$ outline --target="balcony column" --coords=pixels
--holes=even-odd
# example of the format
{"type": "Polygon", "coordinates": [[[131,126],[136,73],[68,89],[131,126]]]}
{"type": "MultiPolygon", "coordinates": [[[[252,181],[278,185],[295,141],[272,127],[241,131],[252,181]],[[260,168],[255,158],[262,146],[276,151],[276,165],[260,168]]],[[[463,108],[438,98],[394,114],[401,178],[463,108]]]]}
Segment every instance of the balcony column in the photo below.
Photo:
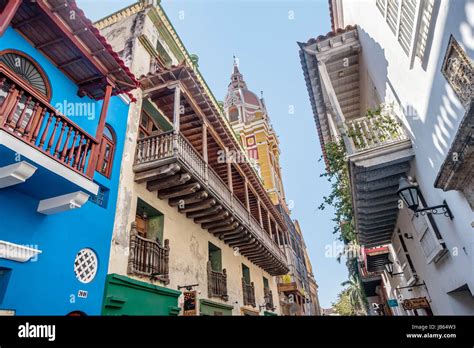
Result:
{"type": "Polygon", "coordinates": [[[277,242],[279,246],[283,246],[284,244],[281,239],[283,238],[281,237],[280,236],[280,232],[277,227],[277,242]]]}
{"type": "Polygon", "coordinates": [[[270,212],[267,213],[267,218],[268,222],[269,230],[268,232],[270,236],[272,236],[272,232],[271,221],[270,212]]]}
{"type": "Polygon", "coordinates": [[[263,221],[261,207],[260,201],[257,196],[257,202],[259,217],[260,226],[263,228],[263,221]]]}
{"type": "Polygon", "coordinates": [[[203,157],[205,164],[205,177],[206,183],[208,180],[208,151],[207,132],[207,124],[205,123],[203,123],[202,128],[202,137],[203,157]]]}
{"type": "Polygon", "coordinates": [[[22,0],[9,0],[3,11],[0,15],[0,38],[4,34],[7,28],[10,24],[18,9],[22,3],[22,0]]]}
{"type": "Polygon", "coordinates": [[[248,182],[246,179],[244,183],[245,195],[246,207],[249,213],[250,213],[251,210],[250,207],[249,195],[248,188],[248,182]]]}
{"type": "Polygon", "coordinates": [[[344,116],[335,92],[328,72],[325,63],[325,59],[317,58],[318,64],[318,69],[322,84],[323,88],[326,92],[333,112],[330,112],[328,116],[332,116],[334,114],[337,127],[343,139],[346,150],[348,155],[354,154],[355,148],[354,144],[352,140],[348,135],[347,127],[344,116]]]}
{"type": "Polygon", "coordinates": [[[226,149],[226,153],[227,171],[228,185],[231,192],[233,193],[233,189],[232,174],[232,160],[230,155],[229,157],[230,152],[227,147],[226,149]]]}
{"type": "Polygon", "coordinates": [[[180,108],[181,90],[179,86],[180,85],[176,85],[174,89],[174,99],[173,120],[173,127],[175,134],[178,134],[180,130],[180,108]]]}
{"type": "Polygon", "coordinates": [[[99,122],[97,128],[95,137],[98,143],[92,145],[91,154],[86,174],[90,178],[92,178],[96,169],[99,155],[100,147],[102,139],[105,126],[107,113],[110,100],[112,93],[112,87],[109,83],[105,89],[105,94],[100,115],[99,122]]]}

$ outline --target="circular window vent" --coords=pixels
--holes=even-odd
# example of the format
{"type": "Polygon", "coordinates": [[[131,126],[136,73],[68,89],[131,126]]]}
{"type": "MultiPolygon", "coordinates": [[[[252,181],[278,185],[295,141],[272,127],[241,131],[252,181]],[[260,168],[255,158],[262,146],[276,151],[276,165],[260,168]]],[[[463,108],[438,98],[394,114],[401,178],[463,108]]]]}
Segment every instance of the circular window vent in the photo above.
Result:
{"type": "Polygon", "coordinates": [[[98,261],[96,253],[92,249],[84,248],[78,252],[75,258],[74,265],[74,271],[77,279],[82,283],[88,283],[92,281],[95,277],[97,272],[98,266],[98,261]]]}

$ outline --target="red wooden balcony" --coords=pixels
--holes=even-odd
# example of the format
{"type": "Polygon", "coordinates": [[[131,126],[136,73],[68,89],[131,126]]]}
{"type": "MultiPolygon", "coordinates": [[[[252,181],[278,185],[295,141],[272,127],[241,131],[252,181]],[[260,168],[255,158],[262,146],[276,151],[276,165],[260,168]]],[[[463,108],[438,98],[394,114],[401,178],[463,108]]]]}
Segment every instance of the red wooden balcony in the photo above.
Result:
{"type": "Polygon", "coordinates": [[[94,170],[87,171],[88,167],[96,166],[90,155],[94,147],[98,145],[98,141],[92,136],[83,130],[67,117],[63,115],[51,105],[42,97],[24,82],[2,66],[0,66],[0,128],[13,136],[77,173],[92,179],[94,170]]]}

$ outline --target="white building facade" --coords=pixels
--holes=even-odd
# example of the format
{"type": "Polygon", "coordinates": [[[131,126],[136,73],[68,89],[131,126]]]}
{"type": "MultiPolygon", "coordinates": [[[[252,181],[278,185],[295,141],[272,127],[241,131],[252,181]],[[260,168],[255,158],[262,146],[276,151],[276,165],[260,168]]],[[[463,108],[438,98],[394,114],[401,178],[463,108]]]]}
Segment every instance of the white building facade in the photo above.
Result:
{"type": "Polygon", "coordinates": [[[474,225],[473,166],[474,160],[472,140],[473,116],[472,100],[474,41],[474,1],[398,0],[366,0],[354,1],[332,0],[330,6],[333,31],[300,45],[303,68],[322,145],[339,138],[343,139],[347,148],[356,229],[359,243],[369,248],[389,246],[389,253],[377,256],[379,264],[373,265],[371,277],[381,276],[377,292],[383,291],[382,299],[389,315],[474,315],[474,225]],[[417,214],[401,203],[397,193],[399,179],[409,177],[418,185],[420,194],[420,209],[446,204],[452,214],[452,218],[439,207],[437,213],[417,214]],[[367,119],[366,110],[381,104],[390,105],[390,114],[400,125],[400,132],[379,139],[371,127],[373,120],[367,119]],[[353,129],[362,132],[363,143],[350,135],[353,129]],[[419,309],[410,309],[410,300],[422,299],[419,309]],[[393,263],[392,276],[385,269],[385,263],[393,263]]]}

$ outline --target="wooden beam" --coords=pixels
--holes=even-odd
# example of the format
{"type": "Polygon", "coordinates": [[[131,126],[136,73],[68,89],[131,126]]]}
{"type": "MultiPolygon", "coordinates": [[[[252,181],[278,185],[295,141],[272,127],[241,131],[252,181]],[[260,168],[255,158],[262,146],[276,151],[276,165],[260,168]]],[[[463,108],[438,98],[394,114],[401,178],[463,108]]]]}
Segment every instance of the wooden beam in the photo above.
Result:
{"type": "MultiPolygon", "coordinates": [[[[61,37],[58,38],[54,39],[53,39],[35,46],[35,48],[39,50],[47,47],[64,41],[65,40],[61,37]]],[[[80,84],[84,81],[81,81],[77,83],[80,84]]],[[[93,78],[96,79],[100,77],[98,77],[93,78]]]]}
{"type": "Polygon", "coordinates": [[[219,239],[220,239],[227,243],[232,242],[238,240],[240,240],[249,236],[249,234],[245,231],[243,226],[240,226],[240,227],[230,232],[224,233],[220,235],[219,234],[219,239]]]}
{"type": "Polygon", "coordinates": [[[172,164],[165,165],[155,168],[141,172],[135,174],[135,182],[140,183],[151,181],[166,177],[172,175],[176,173],[180,170],[180,166],[175,163],[170,163],[172,164]]]}
{"type": "Polygon", "coordinates": [[[9,0],[6,5],[4,9],[0,15],[0,38],[4,33],[10,24],[22,2],[22,0],[9,0]]]}
{"type": "Polygon", "coordinates": [[[233,242],[227,243],[229,246],[234,247],[239,247],[239,251],[241,251],[241,247],[248,246],[248,245],[252,245],[257,241],[252,237],[245,237],[245,239],[240,240],[233,242]]]}
{"type": "Polygon", "coordinates": [[[216,214],[209,216],[202,217],[196,218],[193,220],[197,223],[202,223],[207,222],[218,221],[223,219],[229,216],[229,214],[228,212],[224,210],[216,214]]]}
{"type": "Polygon", "coordinates": [[[209,229],[214,227],[225,226],[231,224],[236,219],[233,217],[229,217],[228,219],[221,221],[204,223],[200,226],[204,229],[209,229]]]}
{"type": "Polygon", "coordinates": [[[181,174],[179,173],[174,175],[163,178],[150,181],[147,182],[147,189],[150,191],[155,191],[159,190],[173,187],[185,184],[187,182],[191,179],[191,175],[188,173],[183,173],[181,174]]]}
{"type": "Polygon", "coordinates": [[[218,227],[210,228],[208,231],[213,234],[216,235],[218,235],[222,233],[230,231],[234,231],[239,225],[239,223],[237,222],[233,222],[231,225],[218,227]]]}
{"type": "Polygon", "coordinates": [[[193,193],[199,190],[201,186],[200,185],[200,184],[196,182],[197,183],[192,183],[176,186],[174,187],[161,190],[158,193],[158,197],[161,199],[173,198],[176,197],[185,196],[191,193],[193,193]]]}
{"type": "Polygon", "coordinates": [[[260,201],[257,194],[256,199],[257,197],[257,202],[259,218],[260,225],[263,229],[263,221],[261,208],[260,201]]]}
{"type": "Polygon", "coordinates": [[[168,202],[170,206],[179,206],[180,204],[181,203],[185,205],[187,204],[196,203],[201,201],[206,198],[210,195],[205,191],[199,191],[194,193],[185,196],[174,198],[169,199],[169,202],[168,202]]]}
{"type": "Polygon", "coordinates": [[[220,205],[216,205],[216,206],[209,208],[197,211],[186,213],[186,216],[189,218],[195,218],[204,217],[212,215],[214,215],[219,212],[222,211],[223,207],[220,205]]]}
{"type": "Polygon", "coordinates": [[[185,207],[178,210],[183,213],[197,211],[209,208],[215,205],[217,202],[214,198],[210,198],[200,202],[187,205],[183,206],[185,207]]]}
{"type": "Polygon", "coordinates": [[[30,24],[39,20],[42,18],[42,15],[36,15],[26,20],[22,20],[22,21],[17,23],[11,26],[15,29],[17,29],[30,24]]]}
{"type": "Polygon", "coordinates": [[[109,104],[113,89],[111,85],[107,85],[105,91],[105,95],[102,106],[98,125],[96,130],[96,134],[95,138],[97,139],[98,143],[93,145],[87,169],[86,176],[90,178],[93,178],[97,165],[101,143],[102,141],[103,133],[105,126],[108,109],[109,104]]]}

